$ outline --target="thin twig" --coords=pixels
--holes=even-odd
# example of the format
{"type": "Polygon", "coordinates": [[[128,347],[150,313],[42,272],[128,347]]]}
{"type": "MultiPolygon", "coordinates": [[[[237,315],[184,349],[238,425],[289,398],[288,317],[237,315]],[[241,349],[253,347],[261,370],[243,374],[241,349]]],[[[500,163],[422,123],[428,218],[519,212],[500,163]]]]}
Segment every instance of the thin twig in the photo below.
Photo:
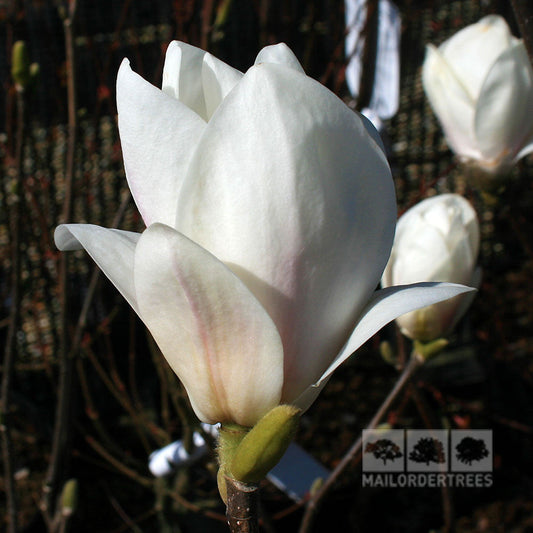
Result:
{"type": "Polygon", "coordinates": [[[16,185],[14,201],[10,215],[11,251],[11,289],[10,294],[11,304],[3,366],[2,389],[0,400],[0,432],[2,444],[2,460],[4,468],[5,491],[7,500],[8,532],[13,533],[17,532],[17,502],[12,459],[12,449],[10,429],[10,410],[11,382],[14,371],[17,332],[20,320],[20,279],[21,275],[20,254],[20,240],[21,204],[23,196],[22,175],[25,116],[25,98],[23,90],[18,90],[17,95],[17,122],[15,156],[16,185]]]}
{"type": "MultiPolygon", "coordinates": [[[[441,496],[443,516],[443,531],[448,533],[454,530],[454,511],[453,502],[451,496],[451,488],[446,485],[448,484],[443,484],[441,488],[441,496]]],[[[411,395],[419,413],[427,429],[430,430],[435,427],[436,422],[433,417],[429,407],[423,396],[415,386],[411,385],[410,389],[411,395]]]]}
{"type": "MultiPolygon", "coordinates": [[[[72,383],[74,371],[73,359],[68,349],[68,327],[67,254],[62,254],[60,258],[59,272],[60,324],[59,355],[59,374],[58,399],[56,407],[55,422],[50,460],[44,486],[42,508],[45,518],[50,525],[53,520],[55,499],[68,456],[68,449],[71,433],[71,427],[72,383]]],[[[69,0],[68,12],[63,22],[64,26],[67,73],[68,123],[68,140],[65,173],[65,198],[62,215],[62,221],[66,222],[71,218],[75,157],[75,151],[77,139],[77,112],[75,78],[75,64],[73,23],[76,11],[76,0],[69,0]]]]}
{"type": "MultiPolygon", "coordinates": [[[[309,500],[302,521],[299,533],[310,533],[314,520],[315,516],[324,497],[334,485],[339,477],[359,453],[362,446],[362,436],[357,439],[322,486],[309,500]]],[[[372,429],[377,426],[392,404],[402,390],[422,363],[422,360],[414,352],[409,361],[392,389],[366,428],[372,429]]]]}
{"type": "Polygon", "coordinates": [[[533,64],[533,6],[530,0],[511,0],[511,3],[520,32],[529,57],[532,64],[533,64]]]}

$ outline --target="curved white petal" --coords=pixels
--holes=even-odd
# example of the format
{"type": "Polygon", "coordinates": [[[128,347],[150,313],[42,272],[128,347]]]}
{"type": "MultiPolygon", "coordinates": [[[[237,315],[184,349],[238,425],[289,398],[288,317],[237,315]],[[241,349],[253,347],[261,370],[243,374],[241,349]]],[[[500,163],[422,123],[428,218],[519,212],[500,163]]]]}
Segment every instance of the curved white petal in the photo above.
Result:
{"type": "Polygon", "coordinates": [[[492,67],[483,85],[477,106],[475,118],[475,131],[484,160],[499,165],[511,164],[516,156],[521,152],[524,146],[531,145],[533,138],[533,70],[523,42],[516,42],[500,55],[492,67]]]}
{"type": "Polygon", "coordinates": [[[54,234],[56,246],[62,251],[85,249],[96,263],[137,313],[139,314],[133,279],[133,269],[135,248],[141,234],[132,232],[106,228],[89,224],[65,224],[57,227],[54,234]]]}
{"type": "Polygon", "coordinates": [[[201,118],[182,103],[170,97],[144,80],[130,69],[129,61],[125,59],[121,65],[117,80],[117,97],[118,121],[125,168],[129,186],[137,206],[147,226],[155,222],[159,222],[174,225],[179,191],[198,140],[206,125],[201,118]]]}
{"type": "Polygon", "coordinates": [[[186,388],[195,411],[201,420],[210,423],[229,421],[250,427],[269,410],[278,405],[283,381],[283,352],[279,335],[272,321],[259,303],[234,274],[208,252],[168,226],[154,224],[143,233],[136,250],[134,273],[136,292],[142,319],[150,330],[165,357],[186,388]]]}
{"type": "Polygon", "coordinates": [[[395,224],[395,195],[389,167],[382,150],[368,134],[361,119],[331,92],[314,80],[282,65],[263,63],[250,69],[217,110],[198,146],[180,196],[176,228],[226,263],[249,287],[273,319],[283,340],[285,355],[285,380],[283,400],[288,401],[298,395],[323,372],[377,285],[389,255],[395,224]]]}
{"type": "Polygon", "coordinates": [[[207,117],[206,104],[203,91],[202,74],[203,62],[206,52],[196,47],[192,46],[180,41],[172,41],[169,45],[167,49],[163,71],[162,91],[180,101],[205,120],[207,121],[207,117]]]}
{"type": "Polygon", "coordinates": [[[243,75],[240,71],[229,66],[225,63],[207,52],[204,57],[202,71],[202,79],[206,108],[207,119],[209,120],[222,101],[233,88],[241,79],[243,75]]]}
{"type": "Polygon", "coordinates": [[[489,15],[477,22],[462,29],[441,45],[439,50],[445,60],[451,67],[454,73],[461,81],[473,100],[477,100],[483,84],[489,70],[498,57],[511,43],[514,39],[505,20],[501,17],[496,15],[489,15]]]}
{"type": "Polygon", "coordinates": [[[431,106],[440,121],[451,149],[459,156],[476,159],[480,159],[480,152],[477,146],[474,134],[474,115],[475,105],[474,101],[437,48],[429,44],[426,49],[426,55],[422,70],[422,83],[431,106]]]}
{"type": "Polygon", "coordinates": [[[284,43],[278,43],[280,44],[265,46],[258,54],[254,64],[257,65],[261,63],[270,63],[284,65],[304,74],[304,70],[297,58],[290,48],[284,43]]]}
{"type": "MultiPolygon", "coordinates": [[[[386,154],[386,150],[382,139],[380,135],[378,130],[372,121],[362,113],[358,113],[359,116],[365,128],[368,133],[374,140],[381,149],[385,155],[386,154]]],[[[376,116],[377,120],[380,118],[376,116]]]]}
{"type": "Polygon", "coordinates": [[[318,386],[326,379],[353,353],[384,326],[398,317],[406,313],[453,297],[466,292],[474,291],[475,289],[457,284],[425,282],[411,285],[391,287],[377,291],[363,312],[350,338],[332,363],[320,378],[314,386],[318,386]]]}
{"type": "MultiPolygon", "coordinates": [[[[455,312],[453,319],[450,324],[448,331],[452,331],[460,320],[465,314],[468,309],[472,303],[475,296],[477,292],[473,291],[460,296],[460,302],[455,312]]],[[[482,279],[482,269],[478,267],[474,269],[469,285],[473,288],[479,289],[482,279]]]]}

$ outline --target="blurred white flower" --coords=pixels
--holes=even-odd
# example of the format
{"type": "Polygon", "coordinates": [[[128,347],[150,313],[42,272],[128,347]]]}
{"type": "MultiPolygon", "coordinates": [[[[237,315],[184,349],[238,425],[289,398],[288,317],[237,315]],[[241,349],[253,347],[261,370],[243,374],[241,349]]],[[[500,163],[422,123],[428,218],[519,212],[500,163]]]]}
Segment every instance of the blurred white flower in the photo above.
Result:
{"type": "Polygon", "coordinates": [[[400,52],[401,17],[399,10],[395,4],[389,0],[379,0],[373,8],[378,10],[373,16],[377,17],[376,32],[377,30],[375,64],[368,70],[374,75],[372,80],[362,80],[365,47],[368,40],[372,41],[372,37],[368,35],[369,21],[369,12],[367,0],[345,0],[345,16],[347,32],[345,42],[345,53],[348,60],[345,73],[346,82],[351,95],[357,100],[359,96],[361,82],[370,83],[372,87],[371,96],[367,106],[362,109],[361,113],[368,118],[380,132],[383,127],[383,121],[391,118],[397,113],[399,102],[400,52]]]}
{"type": "Polygon", "coordinates": [[[326,88],[305,75],[294,54],[283,44],[264,48],[244,75],[204,51],[176,41],[168,47],[161,91],[134,73],[124,59],[117,80],[119,127],[128,183],[147,228],[142,234],[88,225],[70,224],[57,227],[55,241],[60,250],[85,248],[146,324],[171,367],[184,384],[198,418],[207,423],[230,422],[250,427],[279,403],[292,403],[304,409],[313,401],[333,370],[381,327],[400,314],[468,290],[458,286],[415,287],[374,292],[388,258],[395,228],[395,197],[390,171],[376,131],[326,88]]]}
{"type": "MultiPolygon", "coordinates": [[[[426,281],[443,281],[478,286],[480,279],[480,270],[476,268],[480,239],[479,225],[475,211],[468,201],[458,194],[444,194],[424,200],[410,209],[398,220],[394,242],[390,258],[383,275],[382,282],[383,287],[426,281]]],[[[463,315],[473,298],[474,293],[468,293],[406,314],[396,319],[403,333],[410,338],[422,341],[430,341],[446,335],[463,315]]]]}
{"type": "Polygon", "coordinates": [[[439,46],[428,45],[422,72],[423,85],[428,99],[444,130],[449,146],[462,160],[473,163],[487,172],[496,174],[506,171],[518,160],[533,150],[533,72],[530,61],[522,41],[512,36],[504,19],[498,16],[490,15],[463,29],[439,46]]]}

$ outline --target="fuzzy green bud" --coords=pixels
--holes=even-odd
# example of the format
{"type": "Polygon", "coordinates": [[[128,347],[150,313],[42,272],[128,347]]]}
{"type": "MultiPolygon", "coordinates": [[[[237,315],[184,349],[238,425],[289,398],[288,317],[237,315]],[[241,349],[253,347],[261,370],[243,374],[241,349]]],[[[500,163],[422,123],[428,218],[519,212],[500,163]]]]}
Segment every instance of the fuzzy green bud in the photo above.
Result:
{"type": "Polygon", "coordinates": [[[393,366],[397,364],[397,358],[395,353],[389,341],[382,341],[379,346],[380,354],[385,362],[393,366]]]}
{"type": "Polygon", "coordinates": [[[289,405],[281,405],[268,412],[244,437],[237,448],[228,469],[228,475],[235,479],[244,483],[258,483],[280,460],[293,438],[296,431],[301,411],[299,408],[289,405]]]}
{"type": "Polygon", "coordinates": [[[30,62],[26,44],[24,41],[16,41],[13,46],[12,51],[12,60],[11,71],[12,77],[18,89],[25,89],[29,83],[31,78],[30,69],[30,62]]]}
{"type": "Polygon", "coordinates": [[[76,479],[70,479],[64,484],[61,496],[61,511],[63,516],[67,517],[73,514],[77,508],[78,496],[78,483],[76,479]]]}

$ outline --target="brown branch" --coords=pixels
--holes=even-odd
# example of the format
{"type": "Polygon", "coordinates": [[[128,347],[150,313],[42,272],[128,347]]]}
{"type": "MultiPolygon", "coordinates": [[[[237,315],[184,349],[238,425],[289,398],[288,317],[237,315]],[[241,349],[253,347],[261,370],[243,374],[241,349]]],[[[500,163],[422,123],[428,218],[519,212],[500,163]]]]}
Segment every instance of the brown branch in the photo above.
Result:
{"type": "MultiPolygon", "coordinates": [[[[303,517],[299,533],[310,533],[314,520],[316,514],[323,499],[355,457],[360,453],[362,445],[362,436],[357,439],[322,486],[309,500],[303,517]]],[[[371,430],[377,426],[392,404],[416,371],[421,365],[423,361],[414,352],[409,361],[392,389],[366,428],[371,430]]]]}
{"type": "Polygon", "coordinates": [[[511,3],[520,32],[529,57],[532,64],[533,64],[533,5],[530,0],[511,0],[511,3]]]}
{"type": "MultiPolygon", "coordinates": [[[[68,349],[68,299],[67,282],[68,258],[66,254],[62,254],[60,259],[58,283],[60,306],[59,369],[58,400],[56,406],[55,423],[52,443],[51,456],[43,490],[43,498],[41,507],[48,524],[52,524],[55,511],[55,502],[68,457],[68,450],[71,434],[71,425],[72,383],[74,372],[73,358],[68,349]]],[[[75,77],[75,62],[73,24],[76,10],[76,0],[69,0],[68,12],[63,22],[64,27],[67,71],[68,125],[68,137],[65,176],[65,198],[62,215],[62,222],[67,222],[71,218],[73,193],[72,188],[75,170],[75,151],[77,139],[77,111],[75,77]]]]}
{"type": "Polygon", "coordinates": [[[4,468],[5,491],[7,500],[8,532],[13,533],[17,532],[17,502],[12,459],[12,447],[10,429],[10,413],[11,381],[13,376],[16,353],[16,341],[20,318],[20,279],[21,275],[20,254],[20,238],[21,204],[23,195],[22,180],[23,153],[25,122],[25,99],[24,92],[21,88],[17,93],[17,122],[15,156],[16,185],[14,202],[9,216],[11,240],[11,288],[10,295],[11,303],[3,365],[2,386],[0,401],[0,431],[2,450],[2,460],[4,468]]]}
{"type": "Polygon", "coordinates": [[[227,508],[226,515],[231,533],[259,533],[258,515],[259,509],[258,503],[259,499],[259,489],[258,485],[250,485],[241,483],[226,476],[227,502],[227,508]]]}

